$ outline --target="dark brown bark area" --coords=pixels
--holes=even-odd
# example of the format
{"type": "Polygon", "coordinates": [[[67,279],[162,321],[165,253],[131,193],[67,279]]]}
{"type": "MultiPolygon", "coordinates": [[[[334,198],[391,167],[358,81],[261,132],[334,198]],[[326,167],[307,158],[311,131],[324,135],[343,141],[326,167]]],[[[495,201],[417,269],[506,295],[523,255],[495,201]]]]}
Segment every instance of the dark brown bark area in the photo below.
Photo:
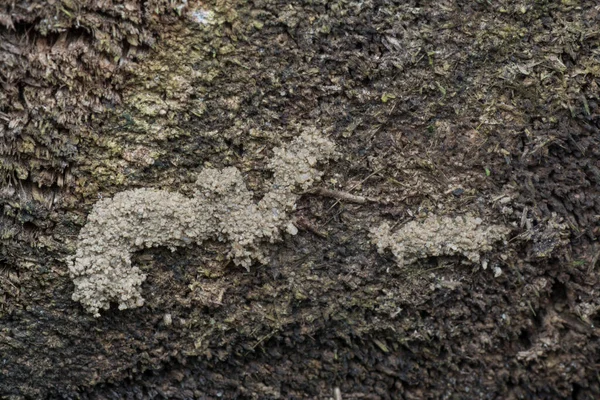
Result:
{"type": "Polygon", "coordinates": [[[591,399],[600,397],[598,244],[600,204],[599,12],[594,1],[360,1],[215,1],[185,5],[154,1],[89,1],[15,1],[0,6],[0,201],[4,209],[0,221],[0,395],[9,398],[330,398],[338,387],[343,398],[564,398],[591,399]],[[257,195],[266,192],[270,176],[264,168],[273,147],[295,135],[303,126],[319,128],[338,144],[342,157],[327,167],[323,187],[379,200],[360,205],[307,193],[297,206],[298,235],[272,247],[272,263],[246,271],[225,263],[221,243],[177,250],[155,249],[137,253],[135,262],[150,275],[143,287],[146,306],[131,311],[110,310],[95,320],[70,299],[73,288],[66,265],[89,209],[98,197],[143,185],[187,193],[195,174],[205,166],[238,166],[257,195]],[[513,228],[509,243],[489,254],[487,270],[463,264],[459,258],[432,258],[401,269],[389,255],[377,255],[367,230],[385,220],[398,225],[428,215],[479,215],[488,223],[501,223],[513,228]]]}

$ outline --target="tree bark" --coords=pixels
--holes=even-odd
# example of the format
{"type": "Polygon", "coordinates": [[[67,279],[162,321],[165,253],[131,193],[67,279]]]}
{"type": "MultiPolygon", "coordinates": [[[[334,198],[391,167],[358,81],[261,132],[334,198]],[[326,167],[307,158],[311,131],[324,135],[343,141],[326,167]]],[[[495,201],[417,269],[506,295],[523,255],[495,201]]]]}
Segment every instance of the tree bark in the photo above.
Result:
{"type": "Polygon", "coordinates": [[[505,0],[491,2],[425,1],[315,1],[19,0],[0,3],[0,356],[0,398],[180,398],[598,398],[599,323],[600,110],[597,26],[600,10],[594,1],[532,2],[505,0]],[[287,234],[264,247],[270,261],[241,268],[227,259],[230,243],[208,240],[199,245],[139,250],[131,260],[147,277],[141,287],[144,306],[120,311],[115,304],[95,317],[72,299],[74,286],[68,265],[78,246],[78,236],[96,202],[129,189],[152,188],[193,196],[196,177],[206,168],[236,167],[256,200],[276,189],[270,165],[275,148],[283,148],[308,130],[336,143],[337,158],[319,166],[324,175],[314,188],[300,192],[287,234]],[[443,222],[468,220],[475,236],[479,229],[501,232],[467,255],[461,249],[470,234],[447,234],[466,225],[426,229],[438,216],[443,222]],[[374,232],[380,225],[395,231],[389,246],[377,249],[374,232]],[[419,224],[424,231],[404,241],[399,233],[419,224]],[[398,260],[406,246],[412,246],[410,264],[398,260]]]}

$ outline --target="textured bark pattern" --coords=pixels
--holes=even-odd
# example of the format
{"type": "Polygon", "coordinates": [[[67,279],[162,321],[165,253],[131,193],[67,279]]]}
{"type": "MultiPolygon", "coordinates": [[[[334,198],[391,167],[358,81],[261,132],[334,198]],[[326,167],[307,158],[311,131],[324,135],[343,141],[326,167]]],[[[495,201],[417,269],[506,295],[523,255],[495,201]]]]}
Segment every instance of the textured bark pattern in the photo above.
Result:
{"type": "Polygon", "coordinates": [[[214,0],[202,2],[146,1],[15,1],[0,4],[0,206],[0,395],[10,398],[325,398],[341,392],[342,398],[600,398],[598,371],[600,308],[599,296],[600,132],[598,33],[600,10],[594,0],[400,1],[379,0],[347,1],[214,0]],[[201,247],[142,249],[131,260],[147,277],[142,286],[145,306],[131,310],[110,310],[96,320],[70,298],[74,290],[65,259],[75,253],[77,236],[97,199],[140,187],[176,192],[191,198],[195,177],[204,168],[236,167],[257,199],[271,190],[268,166],[273,149],[291,141],[307,127],[316,128],[337,145],[342,157],[323,170],[322,189],[301,196],[294,216],[299,233],[291,239],[266,249],[272,261],[246,270],[227,263],[227,246],[210,240],[201,247]],[[465,264],[461,256],[436,255],[399,268],[390,253],[378,254],[368,230],[387,222],[394,233],[412,221],[424,221],[431,215],[453,218],[471,215],[490,225],[510,226],[508,241],[486,255],[488,269],[465,264]]]}

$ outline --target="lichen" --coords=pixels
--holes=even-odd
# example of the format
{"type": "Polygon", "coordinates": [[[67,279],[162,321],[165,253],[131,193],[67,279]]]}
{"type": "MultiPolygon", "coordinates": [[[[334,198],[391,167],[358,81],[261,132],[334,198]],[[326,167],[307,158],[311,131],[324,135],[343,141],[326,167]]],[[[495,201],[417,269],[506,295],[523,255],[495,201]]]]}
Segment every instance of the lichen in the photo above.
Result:
{"type": "Polygon", "coordinates": [[[470,216],[453,217],[441,216],[431,216],[421,221],[411,221],[395,232],[391,233],[391,228],[387,222],[371,230],[371,239],[381,253],[388,249],[393,253],[399,266],[406,266],[426,257],[451,256],[463,256],[468,262],[475,263],[480,262],[481,254],[491,250],[494,243],[505,238],[509,232],[508,228],[497,225],[484,225],[482,219],[470,216]]]}
{"type": "Polygon", "coordinates": [[[275,149],[273,159],[268,166],[275,172],[271,189],[258,203],[253,200],[253,193],[247,189],[241,172],[235,167],[219,169],[206,168],[198,175],[194,197],[189,198],[181,194],[147,188],[124,191],[109,199],[104,199],[96,203],[80,233],[76,253],[69,263],[70,275],[75,285],[73,300],[81,302],[86,310],[98,318],[100,309],[109,309],[111,301],[117,302],[120,310],[142,306],[144,301],[140,286],[147,276],[137,267],[132,265],[131,253],[142,249],[159,246],[175,247],[201,243],[209,238],[228,243],[229,250],[227,257],[237,264],[248,268],[254,259],[262,264],[268,262],[263,243],[280,240],[283,231],[294,232],[290,225],[290,213],[294,208],[298,196],[293,191],[298,188],[304,190],[320,179],[322,173],[315,168],[318,162],[326,160],[334,155],[334,144],[313,132],[306,132],[293,140],[289,146],[275,149]]]}

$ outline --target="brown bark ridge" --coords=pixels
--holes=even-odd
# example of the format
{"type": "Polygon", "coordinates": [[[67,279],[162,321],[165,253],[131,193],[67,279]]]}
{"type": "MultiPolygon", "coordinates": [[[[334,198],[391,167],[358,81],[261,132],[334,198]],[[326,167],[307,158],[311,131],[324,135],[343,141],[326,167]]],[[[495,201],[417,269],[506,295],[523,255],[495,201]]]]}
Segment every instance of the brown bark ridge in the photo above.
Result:
{"type": "Polygon", "coordinates": [[[323,398],[345,399],[498,398],[599,398],[600,250],[600,98],[599,35],[600,9],[595,1],[441,1],[123,0],[17,0],[0,2],[0,397],[9,399],[78,398],[86,399],[323,398]],[[268,263],[246,269],[227,262],[227,243],[209,241],[172,250],[161,247],[136,251],[131,262],[147,276],[141,287],[145,305],[128,311],[112,307],[96,319],[71,299],[74,288],[67,265],[78,245],[78,235],[95,202],[125,190],[151,188],[192,195],[196,176],[205,168],[237,167],[256,200],[273,190],[269,164],[274,150],[308,130],[317,131],[336,144],[340,157],[326,166],[319,187],[301,194],[284,241],[267,245],[268,263]],[[379,254],[370,233],[377,225],[396,232],[439,217],[440,221],[475,218],[482,227],[501,226],[510,234],[465,258],[435,232],[438,249],[429,249],[425,234],[409,233],[421,249],[405,264],[384,248],[403,249],[407,244],[384,246],[379,254]]]}

